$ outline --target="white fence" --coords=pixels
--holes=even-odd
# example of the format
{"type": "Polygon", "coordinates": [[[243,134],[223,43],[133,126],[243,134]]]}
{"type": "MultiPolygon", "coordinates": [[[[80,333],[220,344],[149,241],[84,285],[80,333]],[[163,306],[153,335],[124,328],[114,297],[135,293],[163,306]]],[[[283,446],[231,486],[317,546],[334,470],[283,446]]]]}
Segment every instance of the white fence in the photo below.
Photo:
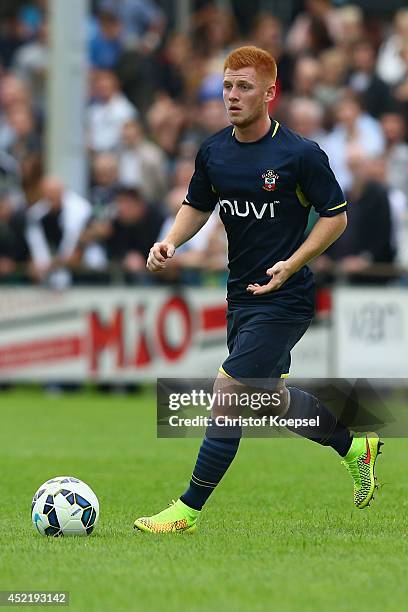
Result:
{"type": "MultiPolygon", "coordinates": [[[[209,377],[214,375],[227,354],[225,342],[225,292],[221,289],[189,289],[176,293],[169,289],[135,288],[116,288],[73,289],[62,293],[32,288],[2,289],[0,300],[0,380],[41,381],[153,381],[158,377],[209,377]]],[[[318,377],[406,377],[408,368],[408,289],[362,289],[342,288],[334,291],[333,310],[330,324],[313,325],[293,351],[291,375],[299,378],[318,377]]]]}

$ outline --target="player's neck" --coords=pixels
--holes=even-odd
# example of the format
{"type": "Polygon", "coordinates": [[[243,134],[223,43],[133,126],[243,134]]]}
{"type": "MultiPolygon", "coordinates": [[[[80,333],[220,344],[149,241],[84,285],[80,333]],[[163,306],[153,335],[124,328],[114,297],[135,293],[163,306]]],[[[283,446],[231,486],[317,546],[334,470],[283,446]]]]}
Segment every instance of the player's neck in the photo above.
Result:
{"type": "Polygon", "coordinates": [[[268,115],[261,118],[255,122],[245,127],[235,126],[234,131],[235,138],[240,142],[254,142],[260,139],[268,133],[271,127],[271,120],[268,115]]]}

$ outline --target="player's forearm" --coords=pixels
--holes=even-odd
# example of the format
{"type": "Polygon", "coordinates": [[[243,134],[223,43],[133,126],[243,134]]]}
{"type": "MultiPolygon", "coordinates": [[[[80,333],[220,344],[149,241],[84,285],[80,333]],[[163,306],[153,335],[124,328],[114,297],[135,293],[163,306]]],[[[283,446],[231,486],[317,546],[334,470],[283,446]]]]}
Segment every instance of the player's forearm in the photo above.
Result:
{"type": "Polygon", "coordinates": [[[321,254],[333,243],[337,240],[344,231],[347,225],[347,217],[345,212],[334,217],[321,217],[316,224],[305,241],[299,248],[287,261],[293,272],[297,271],[316,257],[321,254]]]}
{"type": "Polygon", "coordinates": [[[188,205],[182,205],[177,214],[174,223],[164,241],[171,243],[177,248],[189,240],[205,225],[211,214],[211,212],[202,212],[188,205]]]}

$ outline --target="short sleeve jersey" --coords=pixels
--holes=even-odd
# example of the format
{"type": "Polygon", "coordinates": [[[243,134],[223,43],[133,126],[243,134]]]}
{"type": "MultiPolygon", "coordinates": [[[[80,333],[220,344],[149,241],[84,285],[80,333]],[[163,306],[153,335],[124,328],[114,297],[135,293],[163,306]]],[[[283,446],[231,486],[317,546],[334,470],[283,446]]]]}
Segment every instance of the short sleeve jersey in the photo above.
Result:
{"type": "Polygon", "coordinates": [[[227,234],[229,270],[227,299],[231,305],[269,305],[274,307],[278,318],[300,320],[307,320],[313,316],[314,304],[314,286],[313,275],[306,265],[289,278],[280,289],[262,296],[253,296],[246,290],[249,283],[265,284],[270,280],[265,271],[279,261],[288,259],[303,243],[311,205],[322,217],[330,217],[344,212],[347,208],[344,195],[330,167],[327,156],[317,144],[298,135],[272,119],[270,131],[258,141],[247,143],[240,142],[235,138],[233,126],[229,126],[205,140],[196,157],[195,171],[190,183],[185,203],[201,211],[212,211],[219,203],[219,213],[227,234]]]}

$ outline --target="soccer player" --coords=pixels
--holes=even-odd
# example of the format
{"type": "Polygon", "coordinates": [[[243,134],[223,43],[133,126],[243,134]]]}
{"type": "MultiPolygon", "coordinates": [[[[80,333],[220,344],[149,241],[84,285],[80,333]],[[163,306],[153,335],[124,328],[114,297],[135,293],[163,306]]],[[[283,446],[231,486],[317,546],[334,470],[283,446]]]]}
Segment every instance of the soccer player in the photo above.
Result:
{"type": "MultiPolygon", "coordinates": [[[[153,272],[163,270],[177,248],[195,235],[206,222],[217,204],[228,238],[229,269],[227,322],[229,355],[222,365],[214,384],[214,394],[248,379],[275,380],[286,376],[290,365],[290,351],[307,330],[314,313],[314,283],[312,274],[306,264],[329,247],[343,232],[347,224],[345,199],[329,165],[327,156],[316,143],[303,138],[269,117],[268,104],[274,98],[277,70],[275,61],[269,53],[253,46],[244,46],[231,52],[224,64],[224,101],[231,125],[205,140],[197,154],[195,170],[184,202],[167,237],[152,247],[147,262],[148,269],[153,272]],[[321,217],[305,240],[304,235],[311,204],[321,217]]],[[[355,505],[360,509],[369,505],[377,485],[374,468],[381,443],[377,434],[354,435],[314,396],[294,387],[284,387],[284,379],[279,386],[284,399],[283,406],[285,418],[318,418],[325,425],[318,431],[306,428],[296,432],[323,445],[332,447],[341,457],[353,480],[355,505]]],[[[203,506],[228,469],[237,452],[241,435],[240,429],[228,437],[207,428],[188,488],[171,506],[152,516],[137,518],[134,526],[142,531],[156,533],[194,531],[203,506]]]]}

